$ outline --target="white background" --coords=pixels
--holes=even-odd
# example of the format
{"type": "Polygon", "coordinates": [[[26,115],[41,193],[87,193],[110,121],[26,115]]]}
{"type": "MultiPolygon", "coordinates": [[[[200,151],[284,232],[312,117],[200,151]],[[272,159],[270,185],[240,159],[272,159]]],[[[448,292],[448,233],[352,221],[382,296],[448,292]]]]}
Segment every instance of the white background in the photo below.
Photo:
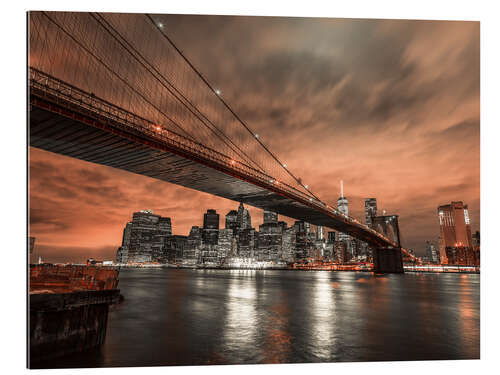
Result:
{"type": "Polygon", "coordinates": [[[276,2],[255,0],[242,2],[230,1],[156,1],[144,0],[131,2],[86,0],[78,2],[46,1],[3,1],[0,19],[2,41],[1,64],[2,84],[0,149],[1,155],[1,195],[0,217],[1,303],[0,366],[5,374],[27,373],[26,364],[26,211],[27,203],[26,156],[26,10],[98,11],[209,14],[293,16],[363,18],[382,18],[468,20],[481,21],[481,224],[482,244],[481,261],[482,265],[481,284],[481,360],[366,363],[344,363],[297,365],[270,365],[93,369],[77,370],[37,370],[37,373],[78,374],[101,374],[163,373],[186,374],[202,372],[207,375],[240,373],[244,374],[280,372],[290,374],[308,372],[323,374],[340,373],[401,374],[442,373],[457,374],[498,373],[500,365],[499,294],[499,272],[496,268],[500,253],[497,239],[499,220],[497,216],[499,187],[499,113],[500,101],[499,94],[500,44],[499,11],[495,1],[435,1],[420,0],[411,2],[382,0],[370,1],[326,1],[276,2]]]}

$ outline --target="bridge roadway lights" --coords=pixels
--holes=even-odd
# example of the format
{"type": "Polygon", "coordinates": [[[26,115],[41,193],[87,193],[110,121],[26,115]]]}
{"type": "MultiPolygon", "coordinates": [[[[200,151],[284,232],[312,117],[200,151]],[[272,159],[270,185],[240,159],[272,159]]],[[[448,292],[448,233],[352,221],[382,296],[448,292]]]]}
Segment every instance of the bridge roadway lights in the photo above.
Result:
{"type": "Polygon", "coordinates": [[[402,259],[401,248],[378,247],[374,249],[374,273],[404,273],[403,264],[402,259]]]}

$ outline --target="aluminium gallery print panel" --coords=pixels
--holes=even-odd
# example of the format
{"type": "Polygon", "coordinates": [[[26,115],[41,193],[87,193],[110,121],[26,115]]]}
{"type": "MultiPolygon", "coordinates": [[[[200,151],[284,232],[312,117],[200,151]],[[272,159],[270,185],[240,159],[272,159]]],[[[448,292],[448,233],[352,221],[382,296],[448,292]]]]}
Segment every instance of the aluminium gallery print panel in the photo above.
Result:
{"type": "Polygon", "coordinates": [[[28,125],[29,209],[28,368],[58,368],[478,359],[480,351],[479,317],[480,253],[479,140],[479,22],[238,16],[28,11],[28,125]]]}

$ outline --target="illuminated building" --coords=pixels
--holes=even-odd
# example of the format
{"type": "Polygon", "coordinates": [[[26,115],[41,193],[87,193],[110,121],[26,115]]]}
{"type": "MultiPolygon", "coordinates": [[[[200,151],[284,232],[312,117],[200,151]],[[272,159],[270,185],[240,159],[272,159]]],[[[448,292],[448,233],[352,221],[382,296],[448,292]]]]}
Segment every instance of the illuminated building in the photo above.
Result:
{"type": "MultiPolygon", "coordinates": [[[[338,199],[337,204],[338,206],[338,210],[347,216],[348,216],[348,200],[344,197],[343,186],[343,181],[341,181],[341,195],[338,199]]],[[[349,235],[345,233],[339,232],[338,236],[338,240],[341,241],[346,241],[346,242],[350,241],[350,237],[349,235]]]]}
{"type": "Polygon", "coordinates": [[[219,261],[218,245],[219,235],[219,216],[214,209],[208,209],[204,216],[202,234],[202,244],[200,256],[199,261],[200,264],[209,265],[213,266],[218,265],[219,261]]]}
{"type": "Polygon", "coordinates": [[[202,238],[203,244],[210,245],[217,245],[219,232],[219,216],[214,209],[208,209],[204,216],[203,227],[203,231],[202,238]]]}
{"type": "Polygon", "coordinates": [[[164,245],[163,249],[164,255],[164,259],[165,259],[163,263],[168,263],[172,264],[177,263],[182,263],[184,255],[184,251],[187,245],[187,236],[177,235],[172,235],[164,237],[164,245]]]}
{"type": "Polygon", "coordinates": [[[294,226],[296,235],[295,244],[295,257],[297,261],[305,259],[309,257],[311,248],[310,224],[303,221],[295,221],[294,226]]]}
{"type": "Polygon", "coordinates": [[[193,226],[190,231],[184,251],[183,258],[183,264],[185,265],[192,266],[196,265],[201,255],[202,243],[202,229],[197,226],[193,226]]]}
{"type": "Polygon", "coordinates": [[[250,229],[251,227],[251,218],[248,210],[244,208],[243,204],[241,202],[238,208],[238,216],[239,228],[242,229],[250,229]]]}
{"type": "Polygon", "coordinates": [[[218,248],[217,244],[208,243],[204,243],[202,246],[201,251],[201,255],[198,263],[204,265],[215,266],[219,265],[219,255],[218,248]]]}
{"type": "Polygon", "coordinates": [[[282,259],[282,245],[283,227],[276,221],[268,221],[259,226],[258,239],[258,249],[256,257],[259,261],[272,261],[276,262],[282,259]]]}
{"type": "Polygon", "coordinates": [[[309,257],[317,260],[324,259],[325,257],[326,244],[324,238],[322,239],[317,238],[310,242],[312,244],[310,252],[309,257]]]}
{"type": "Polygon", "coordinates": [[[263,217],[263,222],[264,224],[271,223],[277,223],[278,221],[278,214],[274,212],[270,211],[264,210],[263,217]]]}
{"type": "Polygon", "coordinates": [[[376,198],[366,198],[365,201],[365,213],[366,225],[370,227],[372,227],[372,218],[376,216],[377,216],[377,202],[376,198]]]}
{"type": "Polygon", "coordinates": [[[347,249],[347,245],[345,241],[335,241],[333,246],[335,259],[335,262],[341,264],[347,263],[350,259],[348,255],[347,249]]]}
{"type": "Polygon", "coordinates": [[[437,207],[440,226],[441,239],[440,248],[440,256],[442,264],[465,265],[471,265],[476,264],[476,256],[473,244],[468,210],[468,206],[464,205],[462,201],[459,201],[437,207]]]}
{"type": "Polygon", "coordinates": [[[335,261],[334,244],[334,242],[326,242],[324,245],[323,258],[327,261],[335,261]]]}
{"type": "Polygon", "coordinates": [[[327,241],[328,243],[332,243],[335,242],[336,238],[336,232],[332,231],[329,231],[328,233],[328,237],[327,241]]]}
{"type": "Polygon", "coordinates": [[[481,232],[477,231],[472,235],[473,243],[475,250],[479,250],[480,248],[480,233],[481,232]]]}
{"type": "Polygon", "coordinates": [[[35,237],[29,237],[29,254],[32,254],[34,249],[35,239],[35,237]]]}
{"type": "Polygon", "coordinates": [[[317,238],[318,240],[322,240],[324,239],[324,235],[323,228],[322,226],[317,226],[317,238]]]}
{"type": "Polygon", "coordinates": [[[217,248],[219,261],[223,262],[222,261],[229,257],[235,256],[236,240],[233,235],[233,230],[227,228],[219,230],[218,243],[217,248]]]}
{"type": "Polygon", "coordinates": [[[440,263],[440,259],[439,252],[436,247],[435,244],[429,241],[426,241],[426,256],[429,262],[431,263],[438,264],[440,263]]]}
{"type": "Polygon", "coordinates": [[[297,227],[293,226],[285,229],[282,236],[282,246],[283,260],[290,262],[294,262],[296,259],[295,249],[296,247],[296,228],[297,227]]]}
{"type": "Polygon", "coordinates": [[[257,242],[256,233],[253,228],[247,228],[243,229],[239,229],[238,233],[237,242],[237,253],[238,257],[243,258],[253,258],[256,250],[257,242]]]}
{"type": "Polygon", "coordinates": [[[307,234],[311,233],[311,224],[307,222],[304,222],[304,229],[306,233],[307,234]]]}
{"type": "Polygon", "coordinates": [[[164,238],[172,234],[171,223],[170,218],[155,215],[151,210],[142,210],[133,214],[132,222],[127,223],[123,233],[122,245],[117,252],[117,262],[121,263],[134,262],[164,262],[163,250],[164,238]]]}
{"type": "Polygon", "coordinates": [[[240,223],[238,219],[238,212],[235,210],[231,210],[227,215],[226,213],[225,222],[225,228],[227,229],[231,229],[233,232],[233,234],[236,234],[238,229],[240,228],[240,223]]]}

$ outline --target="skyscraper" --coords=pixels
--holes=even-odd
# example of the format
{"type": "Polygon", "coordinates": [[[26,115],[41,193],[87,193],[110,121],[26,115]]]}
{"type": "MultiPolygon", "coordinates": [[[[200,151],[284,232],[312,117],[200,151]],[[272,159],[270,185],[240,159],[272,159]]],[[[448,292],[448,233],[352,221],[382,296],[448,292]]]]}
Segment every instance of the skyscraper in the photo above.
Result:
{"type": "Polygon", "coordinates": [[[271,223],[277,223],[278,221],[278,214],[274,212],[270,211],[264,210],[263,217],[263,222],[264,224],[271,223]]]}
{"type": "Polygon", "coordinates": [[[201,255],[202,241],[202,229],[197,226],[193,226],[190,231],[184,250],[183,259],[183,264],[187,266],[195,266],[197,263],[201,255]]]}
{"type": "Polygon", "coordinates": [[[240,202],[240,204],[238,208],[238,220],[240,227],[240,229],[250,229],[251,227],[251,218],[249,212],[245,207],[244,209],[243,203],[240,202]]]}
{"type": "Polygon", "coordinates": [[[236,234],[240,226],[240,224],[238,220],[238,213],[236,210],[232,210],[226,214],[225,221],[225,228],[227,229],[231,229],[233,232],[233,234],[236,234]]]}
{"type": "Polygon", "coordinates": [[[166,236],[172,235],[171,222],[170,218],[156,215],[150,210],[142,210],[133,214],[132,221],[126,224],[123,234],[122,245],[117,252],[117,262],[121,263],[134,262],[163,262],[164,258],[163,254],[164,240],[166,236]]]}
{"type": "MultiPolygon", "coordinates": [[[[348,200],[344,197],[343,186],[343,181],[340,181],[341,185],[341,194],[339,198],[337,203],[338,205],[338,210],[348,216],[348,200]]],[[[338,240],[340,241],[344,241],[347,243],[349,243],[351,239],[349,235],[345,233],[339,232],[338,236],[338,240]]]]}
{"type": "Polygon", "coordinates": [[[323,228],[322,226],[317,226],[317,238],[318,240],[322,240],[324,239],[324,235],[323,228]]]}
{"type": "Polygon", "coordinates": [[[204,244],[217,245],[218,240],[219,228],[219,216],[214,209],[208,209],[204,215],[203,228],[203,234],[202,238],[204,244]]]}
{"type": "Polygon", "coordinates": [[[258,239],[258,249],[256,258],[261,261],[272,261],[276,262],[283,259],[282,245],[283,233],[283,227],[276,222],[267,222],[259,226],[258,239]]]}
{"type": "Polygon", "coordinates": [[[328,234],[328,238],[327,242],[329,243],[333,243],[336,239],[336,232],[332,231],[329,231],[328,234]]]}
{"type": "Polygon", "coordinates": [[[221,261],[225,259],[234,255],[235,245],[235,239],[233,235],[233,230],[226,228],[219,231],[217,251],[218,251],[218,257],[221,261]]]}
{"type": "Polygon", "coordinates": [[[427,241],[426,242],[426,256],[429,260],[429,262],[437,264],[440,262],[439,256],[439,252],[437,251],[436,247],[433,242],[427,241]]]}
{"type": "Polygon", "coordinates": [[[304,222],[304,227],[306,234],[309,234],[311,231],[311,224],[307,222],[304,222]]]}
{"type": "Polygon", "coordinates": [[[294,262],[296,258],[295,250],[296,246],[296,226],[291,227],[284,230],[282,238],[282,247],[283,259],[288,262],[294,262]]]}
{"type": "Polygon", "coordinates": [[[177,263],[181,263],[183,259],[184,255],[184,251],[186,247],[187,243],[187,236],[177,235],[172,235],[164,237],[164,246],[163,250],[164,258],[164,263],[171,263],[169,264],[177,263]]]}
{"type": "Polygon", "coordinates": [[[475,263],[475,256],[472,238],[468,208],[462,201],[457,201],[446,205],[438,206],[438,213],[441,233],[440,254],[442,264],[447,264],[470,265],[475,263]]]}
{"type": "Polygon", "coordinates": [[[295,221],[293,228],[295,233],[295,260],[299,261],[307,258],[308,254],[308,235],[305,221],[295,221]]]}
{"type": "Polygon", "coordinates": [[[372,218],[376,216],[377,216],[377,202],[376,198],[366,198],[365,201],[365,211],[366,225],[370,227],[372,227],[372,218]]]}

